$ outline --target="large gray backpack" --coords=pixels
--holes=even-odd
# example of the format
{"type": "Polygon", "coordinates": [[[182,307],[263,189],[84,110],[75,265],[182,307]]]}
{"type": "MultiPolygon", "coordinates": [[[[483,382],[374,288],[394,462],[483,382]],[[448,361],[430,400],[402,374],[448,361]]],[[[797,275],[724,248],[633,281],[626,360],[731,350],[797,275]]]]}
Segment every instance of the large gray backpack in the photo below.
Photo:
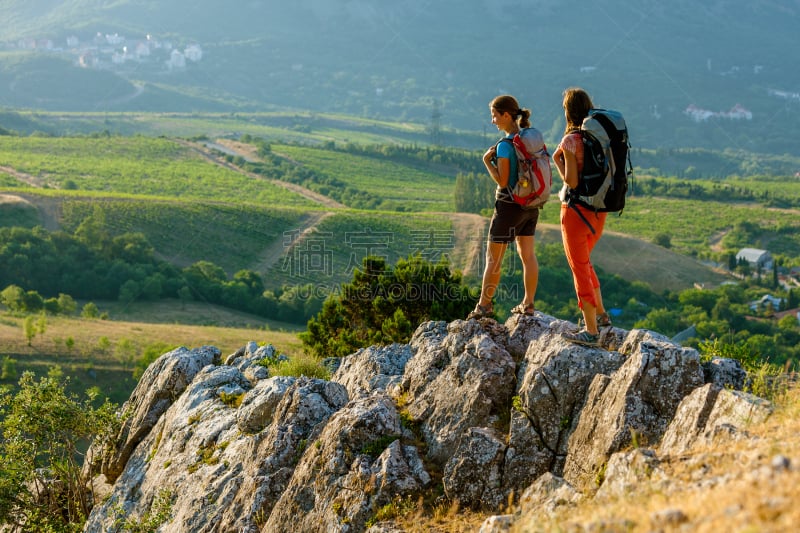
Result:
{"type": "Polygon", "coordinates": [[[584,161],[583,168],[577,188],[571,191],[572,200],[590,209],[600,212],[619,212],[623,210],[628,189],[628,177],[632,172],[629,154],[628,130],[622,114],[617,111],[598,109],[592,109],[584,120],[580,130],[584,146],[584,161]]]}
{"type": "Polygon", "coordinates": [[[500,141],[510,141],[514,147],[517,158],[517,176],[509,176],[508,191],[514,202],[527,209],[537,209],[542,207],[550,197],[552,182],[552,174],[550,164],[550,157],[541,133],[532,127],[522,129],[510,139],[506,138],[500,141]]]}

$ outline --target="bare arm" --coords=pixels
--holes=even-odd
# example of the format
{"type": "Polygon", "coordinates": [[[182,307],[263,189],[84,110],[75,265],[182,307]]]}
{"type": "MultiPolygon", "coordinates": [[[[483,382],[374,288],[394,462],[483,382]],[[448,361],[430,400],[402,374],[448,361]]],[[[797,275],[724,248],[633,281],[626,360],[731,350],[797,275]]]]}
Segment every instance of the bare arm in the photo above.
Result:
{"type": "Polygon", "coordinates": [[[488,173],[497,184],[501,187],[506,187],[508,184],[510,169],[510,161],[506,158],[497,158],[497,167],[491,162],[495,154],[496,148],[497,147],[493,146],[487,150],[483,157],[483,161],[488,173]]]}
{"type": "Polygon", "coordinates": [[[560,146],[553,155],[553,160],[562,179],[570,189],[574,189],[577,187],[579,180],[577,160],[574,153],[564,149],[560,146]]]}

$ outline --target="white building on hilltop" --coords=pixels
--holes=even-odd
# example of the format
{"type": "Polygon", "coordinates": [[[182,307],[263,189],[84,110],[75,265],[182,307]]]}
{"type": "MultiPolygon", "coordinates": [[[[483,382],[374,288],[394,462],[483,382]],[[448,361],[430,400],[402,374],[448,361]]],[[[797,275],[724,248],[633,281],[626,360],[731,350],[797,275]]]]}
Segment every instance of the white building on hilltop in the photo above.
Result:
{"type": "Polygon", "coordinates": [[[770,270],[773,268],[773,259],[768,251],[759,249],[749,248],[742,248],[736,255],[737,264],[743,260],[747,262],[753,269],[770,270]]]}

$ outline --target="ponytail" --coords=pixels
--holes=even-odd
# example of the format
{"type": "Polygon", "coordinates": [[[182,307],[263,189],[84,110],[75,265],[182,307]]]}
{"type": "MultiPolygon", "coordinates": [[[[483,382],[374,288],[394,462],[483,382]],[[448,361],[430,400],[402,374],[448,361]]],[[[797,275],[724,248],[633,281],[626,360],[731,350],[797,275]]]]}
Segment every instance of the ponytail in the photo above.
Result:
{"type": "Polygon", "coordinates": [[[527,108],[519,109],[516,119],[520,128],[527,128],[531,127],[530,117],[532,112],[527,108]]]}

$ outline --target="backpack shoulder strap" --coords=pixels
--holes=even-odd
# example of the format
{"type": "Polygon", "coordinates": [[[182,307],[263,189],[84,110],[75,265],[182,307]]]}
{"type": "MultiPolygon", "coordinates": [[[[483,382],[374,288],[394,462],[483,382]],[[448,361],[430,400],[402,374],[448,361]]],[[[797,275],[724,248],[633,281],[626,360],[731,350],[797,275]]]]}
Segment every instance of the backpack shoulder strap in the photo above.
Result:
{"type": "Polygon", "coordinates": [[[507,137],[501,137],[495,145],[495,152],[492,160],[496,165],[497,157],[497,148],[501,143],[505,141],[510,143],[512,147],[512,152],[516,158],[517,154],[516,149],[514,143],[512,139],[507,137]]]}
{"type": "Polygon", "coordinates": [[[608,136],[610,140],[615,140],[620,138],[621,136],[616,126],[608,116],[601,112],[599,112],[592,115],[592,116],[603,128],[608,136]]]}
{"type": "MultiPolygon", "coordinates": [[[[511,144],[512,150],[515,156],[516,154],[516,146],[513,138],[505,137],[501,137],[503,138],[499,139],[495,146],[497,147],[503,142],[507,142],[511,144]]],[[[495,152],[495,157],[497,157],[497,155],[495,152]]]]}

